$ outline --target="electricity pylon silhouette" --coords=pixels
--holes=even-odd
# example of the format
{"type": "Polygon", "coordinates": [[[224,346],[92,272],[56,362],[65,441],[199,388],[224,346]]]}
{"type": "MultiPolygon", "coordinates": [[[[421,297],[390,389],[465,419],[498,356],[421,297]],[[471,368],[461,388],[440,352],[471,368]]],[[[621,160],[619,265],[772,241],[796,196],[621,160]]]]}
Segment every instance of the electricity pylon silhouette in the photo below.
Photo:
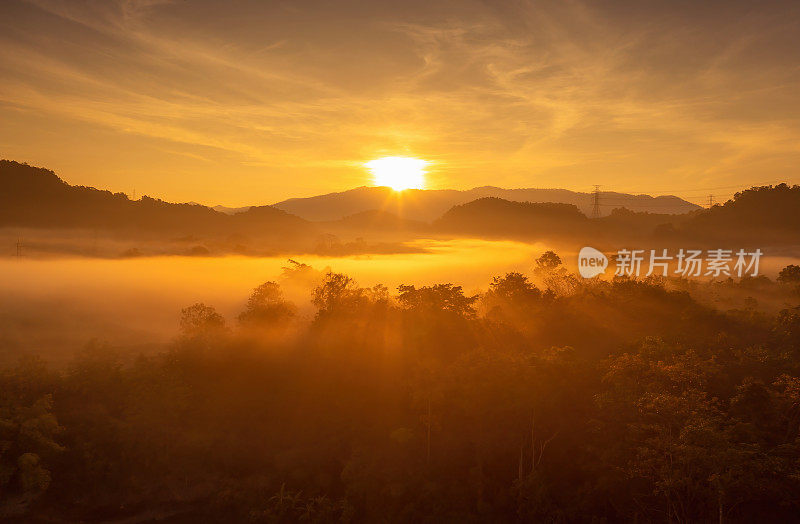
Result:
{"type": "Polygon", "coordinates": [[[593,198],[593,206],[591,216],[593,218],[600,218],[600,185],[594,185],[593,198]]]}

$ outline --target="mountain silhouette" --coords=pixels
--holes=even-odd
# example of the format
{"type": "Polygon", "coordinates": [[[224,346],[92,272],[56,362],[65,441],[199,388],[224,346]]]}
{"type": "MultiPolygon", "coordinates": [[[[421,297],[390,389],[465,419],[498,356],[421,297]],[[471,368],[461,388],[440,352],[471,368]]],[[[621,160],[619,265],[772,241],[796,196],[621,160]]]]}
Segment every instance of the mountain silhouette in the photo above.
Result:
{"type": "Polygon", "coordinates": [[[797,243],[797,235],[800,230],[800,186],[783,184],[758,186],[736,193],[733,198],[721,205],[716,205],[709,209],[694,214],[678,229],[678,234],[690,237],[722,240],[747,239],[756,240],[760,243],[797,243]]]}
{"type": "Polygon", "coordinates": [[[229,207],[221,205],[218,205],[211,207],[211,208],[218,212],[226,214],[231,215],[242,213],[248,211],[253,206],[235,207],[229,207]]]}
{"type": "Polygon", "coordinates": [[[465,204],[454,206],[432,224],[433,229],[440,232],[475,235],[487,237],[525,238],[572,234],[579,231],[585,231],[590,221],[575,205],[559,203],[535,203],[510,201],[494,197],[484,197],[465,204]]]}
{"type": "MultiPolygon", "coordinates": [[[[346,191],[305,198],[294,198],[273,204],[273,206],[311,221],[331,221],[365,211],[378,210],[392,213],[400,218],[428,222],[435,220],[452,207],[486,197],[500,198],[508,201],[542,203],[550,202],[575,205],[583,214],[591,215],[595,196],[591,193],[574,192],[562,189],[506,189],[490,186],[485,186],[463,191],[455,190],[425,190],[409,189],[402,192],[397,192],[387,187],[360,187],[346,191]]],[[[701,207],[674,196],[661,196],[657,197],[610,192],[600,192],[600,210],[602,216],[610,214],[613,209],[624,208],[636,211],[663,214],[683,214],[700,209],[701,207]]]]}
{"type": "Polygon", "coordinates": [[[358,237],[365,233],[380,235],[379,239],[401,242],[420,234],[465,234],[490,237],[539,238],[562,236],[604,237],[655,236],[664,240],[686,239],[703,241],[745,240],[749,243],[794,243],[800,227],[800,186],[781,185],[756,187],[741,192],[724,204],[705,210],[676,197],[601,193],[601,202],[613,208],[598,220],[587,219],[587,209],[591,211],[593,194],[553,189],[504,189],[488,186],[467,191],[449,190],[409,190],[399,193],[385,187],[363,187],[339,193],[287,200],[271,206],[215,209],[195,203],[171,203],[146,196],[133,201],[124,194],[82,186],[73,186],[60,179],[53,171],[7,160],[0,160],[0,227],[104,230],[131,236],[135,235],[232,239],[238,237],[266,241],[258,246],[303,249],[314,244],[322,233],[334,233],[358,237]]]}
{"type": "Polygon", "coordinates": [[[81,228],[136,232],[163,233],[189,235],[223,235],[240,234],[256,236],[260,238],[295,239],[314,234],[316,228],[305,220],[270,206],[253,207],[241,213],[229,215],[198,204],[176,204],[145,196],[138,200],[131,200],[125,194],[81,186],[71,186],[56,175],[53,171],[7,160],[0,160],[0,226],[10,226],[40,228],[81,228]]]}

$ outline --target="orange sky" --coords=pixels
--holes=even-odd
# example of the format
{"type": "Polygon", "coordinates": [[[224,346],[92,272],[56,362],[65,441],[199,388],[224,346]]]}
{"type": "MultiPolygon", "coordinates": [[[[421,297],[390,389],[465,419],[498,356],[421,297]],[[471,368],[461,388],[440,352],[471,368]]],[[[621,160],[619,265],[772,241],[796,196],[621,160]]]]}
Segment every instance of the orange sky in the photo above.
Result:
{"type": "Polygon", "coordinates": [[[170,200],[233,205],[272,203],[287,198],[342,190],[371,183],[364,161],[387,155],[415,156],[431,161],[428,187],[461,189],[484,185],[511,187],[560,187],[584,191],[599,183],[607,190],[676,194],[701,203],[710,192],[723,200],[739,186],[787,181],[797,183],[800,160],[800,2],[631,2],[523,1],[449,2],[247,1],[227,2],[136,0],[3,0],[0,4],[0,156],[50,168],[72,183],[150,195],[170,200]]]}

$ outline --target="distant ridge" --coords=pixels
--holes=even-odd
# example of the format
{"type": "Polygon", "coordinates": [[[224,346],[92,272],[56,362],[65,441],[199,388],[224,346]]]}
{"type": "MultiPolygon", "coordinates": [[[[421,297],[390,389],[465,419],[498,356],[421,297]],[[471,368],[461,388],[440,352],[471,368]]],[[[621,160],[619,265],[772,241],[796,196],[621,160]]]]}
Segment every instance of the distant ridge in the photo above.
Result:
{"type": "Polygon", "coordinates": [[[232,215],[237,214],[248,211],[253,206],[235,207],[229,207],[221,205],[209,206],[192,201],[188,202],[188,204],[198,206],[204,207],[208,207],[213,210],[223,214],[232,215]]]}
{"type": "Polygon", "coordinates": [[[732,200],[707,210],[675,197],[656,197],[606,192],[601,194],[601,203],[612,212],[595,221],[586,217],[592,206],[593,194],[556,189],[504,189],[488,186],[465,191],[449,190],[408,190],[399,194],[387,187],[363,187],[338,193],[286,200],[273,206],[216,209],[193,203],[171,203],[145,196],[133,201],[124,194],[80,186],[71,186],[49,170],[7,160],[0,160],[0,227],[103,230],[130,237],[188,238],[203,237],[241,246],[246,239],[254,240],[260,249],[307,249],[323,234],[340,233],[357,239],[367,233],[378,238],[401,242],[420,234],[448,234],[531,239],[578,234],[587,237],[627,238],[633,235],[657,238],[661,241],[687,240],[746,243],[750,245],[797,245],[800,225],[800,186],[779,185],[750,188],[737,193],[732,200]]]}
{"type": "Polygon", "coordinates": [[[774,185],[752,187],[735,194],[734,198],[721,205],[714,205],[711,209],[695,214],[677,231],[679,235],[718,239],[722,241],[733,239],[749,238],[763,246],[769,243],[783,244],[787,242],[796,245],[800,244],[800,185],[790,185],[786,183],[774,185]]]}
{"type": "MultiPolygon", "coordinates": [[[[386,187],[364,187],[306,198],[294,198],[273,204],[273,206],[311,221],[331,221],[366,211],[379,210],[392,213],[402,219],[430,222],[440,217],[452,207],[483,198],[490,197],[519,202],[572,204],[587,216],[591,214],[594,194],[578,192],[561,189],[506,189],[490,186],[477,187],[470,190],[408,190],[398,193],[386,187]]],[[[674,196],[662,196],[636,195],[612,192],[600,192],[601,216],[607,216],[615,209],[624,207],[633,211],[663,214],[683,214],[698,210],[700,206],[674,196]]]]}
{"type": "Polygon", "coordinates": [[[495,197],[484,197],[452,208],[432,224],[436,231],[492,237],[538,237],[554,235],[572,234],[576,231],[585,231],[589,219],[572,204],[556,203],[536,203],[511,201],[495,197]]]}
{"type": "Polygon", "coordinates": [[[52,171],[9,160],[0,160],[0,226],[11,226],[41,228],[83,228],[122,231],[120,230],[190,235],[197,234],[229,235],[240,234],[269,238],[297,239],[314,233],[316,228],[305,220],[270,206],[253,207],[241,213],[229,215],[198,204],[183,204],[171,203],[145,196],[131,201],[125,194],[81,186],[72,186],[62,180],[52,171]]]}
{"type": "Polygon", "coordinates": [[[221,205],[217,205],[212,207],[215,211],[229,215],[233,215],[246,212],[250,210],[253,206],[236,207],[234,208],[221,205]]]}

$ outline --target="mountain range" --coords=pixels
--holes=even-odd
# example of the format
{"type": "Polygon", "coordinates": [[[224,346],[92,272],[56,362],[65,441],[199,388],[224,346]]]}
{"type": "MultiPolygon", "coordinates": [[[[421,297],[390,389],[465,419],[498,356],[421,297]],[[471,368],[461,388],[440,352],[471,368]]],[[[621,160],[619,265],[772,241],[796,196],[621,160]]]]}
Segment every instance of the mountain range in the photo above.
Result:
{"type": "Polygon", "coordinates": [[[589,220],[595,195],[554,189],[504,189],[487,186],[466,191],[448,190],[407,190],[399,194],[386,187],[362,187],[343,192],[288,200],[273,205],[216,209],[193,203],[171,203],[146,196],[133,201],[124,194],[69,184],[49,170],[7,160],[0,160],[0,227],[48,230],[70,229],[107,232],[118,238],[202,239],[207,244],[225,244],[219,249],[249,252],[308,250],[329,233],[363,241],[355,247],[364,251],[363,240],[400,243],[416,238],[463,236],[524,239],[569,238],[658,238],[665,241],[731,241],[745,238],[751,243],[796,244],[800,223],[800,187],[784,184],[746,189],[729,201],[706,210],[674,196],[660,197],[604,192],[599,195],[603,216],[589,220]]]}
{"type": "Polygon", "coordinates": [[[77,228],[177,235],[244,235],[287,240],[315,233],[315,227],[304,219],[270,206],[255,206],[242,213],[228,215],[201,205],[171,203],[145,196],[133,201],[124,194],[82,186],[73,186],[60,179],[53,171],[7,160],[0,160],[0,226],[11,226],[35,228],[77,228]]]}
{"type": "MultiPolygon", "coordinates": [[[[430,222],[437,219],[454,206],[489,197],[518,202],[570,204],[576,206],[579,211],[588,216],[592,216],[595,194],[578,192],[561,189],[506,189],[490,186],[485,186],[466,190],[427,190],[409,189],[399,193],[387,187],[361,187],[342,192],[338,192],[305,198],[293,198],[272,204],[277,208],[311,221],[331,221],[366,211],[377,210],[391,213],[402,219],[430,222]]],[[[599,192],[599,216],[608,216],[613,209],[624,208],[635,211],[662,214],[684,214],[702,208],[675,196],[661,196],[639,195],[611,192],[599,192]]]]}

